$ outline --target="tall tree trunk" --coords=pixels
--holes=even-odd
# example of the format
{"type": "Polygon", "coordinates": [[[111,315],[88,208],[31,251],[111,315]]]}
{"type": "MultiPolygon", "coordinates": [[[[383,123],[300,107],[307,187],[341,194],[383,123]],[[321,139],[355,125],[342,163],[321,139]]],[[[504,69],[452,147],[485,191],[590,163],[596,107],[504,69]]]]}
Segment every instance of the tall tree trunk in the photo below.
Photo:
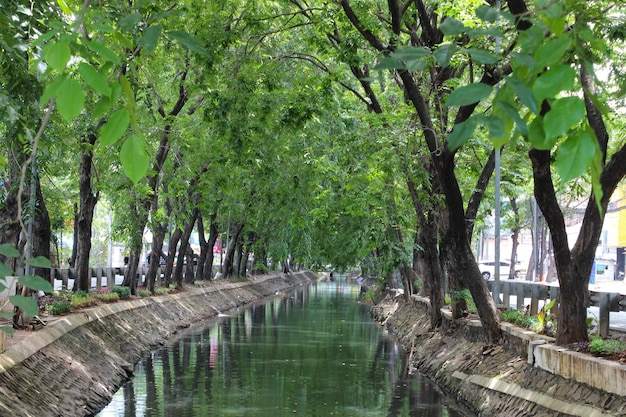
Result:
{"type": "Polygon", "coordinates": [[[150,260],[146,277],[146,281],[147,289],[152,293],[154,293],[157,274],[160,268],[162,253],[163,255],[163,247],[166,231],[166,226],[159,222],[154,222],[156,223],[153,228],[153,238],[150,256],[150,260]]]}
{"type": "MultiPolygon", "coordinates": [[[[10,164],[7,170],[7,176],[3,178],[3,185],[6,195],[0,207],[0,243],[6,243],[18,248],[19,244],[21,229],[18,210],[18,192],[20,179],[21,165],[26,158],[22,151],[22,146],[9,142],[9,146],[7,158],[10,164]]],[[[17,258],[0,256],[0,261],[14,270],[18,267],[17,258]]],[[[22,208],[26,202],[24,194],[22,197],[22,208]]],[[[19,271],[14,272],[19,273],[19,271]]]]}
{"type": "Polygon", "coordinates": [[[130,205],[131,216],[135,219],[137,227],[132,230],[128,240],[129,250],[129,261],[124,279],[122,285],[128,286],[132,295],[136,295],[136,290],[138,282],[138,268],[141,261],[144,228],[147,223],[147,211],[142,203],[143,202],[135,202],[130,205]]]}
{"type": "Polygon", "coordinates": [[[206,257],[204,263],[202,279],[208,281],[212,280],[213,276],[213,268],[214,256],[213,249],[217,241],[219,234],[218,226],[216,221],[217,217],[217,213],[213,213],[210,218],[209,234],[209,238],[207,242],[207,248],[206,257]]]}
{"type": "MultiPolygon", "coordinates": [[[[417,256],[416,260],[418,264],[413,266],[416,271],[420,271],[424,286],[425,295],[429,296],[431,303],[431,326],[434,328],[440,327],[442,321],[441,309],[444,304],[444,274],[441,266],[438,241],[439,229],[438,214],[434,208],[427,208],[423,200],[425,196],[420,197],[413,181],[409,178],[407,182],[416,215],[417,223],[415,241],[415,245],[417,252],[417,256]]],[[[432,168],[432,163],[427,165],[432,168]]]]}
{"type": "Polygon", "coordinates": [[[183,284],[183,270],[185,262],[185,258],[187,255],[187,250],[189,246],[189,240],[199,212],[199,208],[194,208],[191,217],[185,226],[185,227],[181,236],[176,265],[174,271],[174,280],[178,289],[182,288],[183,284]]]}
{"type": "Polygon", "coordinates": [[[195,280],[198,281],[204,280],[204,265],[206,260],[209,253],[211,257],[213,256],[212,249],[208,247],[208,243],[205,235],[204,224],[203,219],[201,213],[197,220],[197,230],[199,238],[200,253],[197,262],[197,267],[195,271],[195,280]]]}
{"type": "Polygon", "coordinates": [[[78,204],[75,203],[73,206],[73,241],[71,254],[68,260],[69,268],[74,268],[76,264],[77,253],[78,249],[78,229],[77,225],[78,223],[79,213],[78,204]]]}
{"type": "Polygon", "coordinates": [[[475,304],[488,340],[489,342],[494,343],[500,340],[501,336],[499,313],[486,283],[481,274],[471,249],[467,236],[462,197],[454,172],[453,156],[445,152],[438,161],[439,183],[442,187],[446,202],[447,219],[445,232],[442,244],[446,261],[449,268],[448,272],[451,279],[451,287],[456,283],[460,283],[464,288],[468,288],[475,304]]]}
{"type": "Polygon", "coordinates": [[[89,291],[91,286],[91,276],[89,263],[91,247],[93,218],[97,202],[99,197],[99,193],[94,191],[92,182],[93,158],[93,147],[97,138],[96,132],[90,132],[82,139],[82,145],[83,151],[79,168],[79,205],[78,220],[75,225],[78,237],[76,259],[76,276],[77,288],[82,291],[89,291]]]}
{"type": "Polygon", "coordinates": [[[176,228],[172,233],[169,240],[168,245],[168,253],[166,259],[166,263],[164,273],[164,282],[167,287],[172,283],[172,274],[177,252],[177,248],[181,238],[183,232],[180,228],[176,228]]]}
{"type": "Polygon", "coordinates": [[[222,268],[222,275],[224,279],[229,278],[233,273],[233,263],[235,252],[239,238],[239,236],[244,227],[245,223],[235,223],[232,234],[229,238],[228,244],[226,249],[226,253],[223,261],[222,268]]]}
{"type": "MultiPolygon", "coordinates": [[[[33,230],[33,236],[31,236],[33,248],[33,256],[42,256],[48,258],[52,258],[51,245],[51,225],[49,215],[41,189],[39,178],[36,176],[36,195],[35,220],[33,230]]],[[[50,268],[35,268],[34,273],[51,282],[50,268]]]]}

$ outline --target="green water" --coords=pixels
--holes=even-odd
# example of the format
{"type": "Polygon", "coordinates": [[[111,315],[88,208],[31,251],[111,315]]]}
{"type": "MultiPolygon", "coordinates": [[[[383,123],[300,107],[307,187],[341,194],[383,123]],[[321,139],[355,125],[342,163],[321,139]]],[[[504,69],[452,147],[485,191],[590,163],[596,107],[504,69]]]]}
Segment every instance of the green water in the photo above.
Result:
{"type": "Polygon", "coordinates": [[[201,328],[190,329],[163,348],[149,354],[137,365],[135,377],[118,391],[109,405],[99,413],[99,417],[124,416],[170,416],[174,417],[235,416],[275,417],[280,416],[433,416],[468,416],[423,378],[405,376],[406,360],[404,353],[369,317],[367,307],[357,303],[358,286],[332,282],[313,284],[278,296],[208,323],[201,328]]]}

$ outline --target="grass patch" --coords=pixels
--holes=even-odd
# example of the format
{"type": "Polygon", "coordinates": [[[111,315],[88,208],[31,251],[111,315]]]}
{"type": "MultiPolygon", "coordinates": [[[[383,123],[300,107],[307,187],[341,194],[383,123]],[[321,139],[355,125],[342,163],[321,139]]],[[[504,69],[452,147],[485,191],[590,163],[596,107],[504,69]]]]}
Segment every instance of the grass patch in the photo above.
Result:
{"type": "Polygon", "coordinates": [[[88,307],[96,303],[96,299],[93,294],[82,291],[77,291],[71,295],[70,302],[72,307],[79,308],[83,308],[88,307]]]}
{"type": "Polygon", "coordinates": [[[55,315],[61,315],[70,312],[71,305],[70,301],[66,300],[56,300],[46,306],[46,310],[48,314],[55,315]]]}

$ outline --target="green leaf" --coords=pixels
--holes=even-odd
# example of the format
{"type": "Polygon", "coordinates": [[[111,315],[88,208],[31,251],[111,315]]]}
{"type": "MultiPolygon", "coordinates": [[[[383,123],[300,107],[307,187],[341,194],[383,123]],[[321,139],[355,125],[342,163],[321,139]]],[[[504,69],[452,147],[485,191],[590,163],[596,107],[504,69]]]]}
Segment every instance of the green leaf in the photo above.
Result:
{"type": "Polygon", "coordinates": [[[199,39],[185,31],[172,31],[168,32],[168,36],[176,40],[186,49],[192,52],[202,55],[207,56],[208,52],[199,39]]]}
{"type": "Polygon", "coordinates": [[[34,267],[41,268],[51,268],[51,263],[49,259],[45,257],[41,256],[37,256],[37,257],[29,259],[26,260],[25,263],[34,267]]]}
{"type": "Polygon", "coordinates": [[[584,174],[591,163],[598,148],[595,139],[583,130],[579,130],[568,136],[567,140],[560,145],[557,151],[555,163],[555,167],[563,182],[567,182],[584,174]]]}
{"type": "Polygon", "coordinates": [[[110,85],[112,93],[111,94],[111,99],[114,103],[121,96],[122,92],[122,87],[120,83],[121,82],[114,82],[110,84],[110,85]]]}
{"type": "Polygon", "coordinates": [[[13,269],[5,264],[0,262],[0,279],[4,279],[7,276],[12,276],[14,273],[13,269]]]}
{"type": "Polygon", "coordinates": [[[12,245],[7,243],[3,243],[5,244],[0,244],[0,255],[2,255],[6,257],[16,258],[20,256],[20,254],[18,250],[12,245]]]}
{"type": "Polygon", "coordinates": [[[61,87],[57,93],[57,109],[61,115],[67,122],[71,122],[82,110],[84,106],[85,94],[81,85],[78,81],[71,79],[65,79],[61,87]]]}
{"type": "Polygon", "coordinates": [[[495,148],[499,149],[509,141],[514,124],[513,120],[505,115],[497,113],[494,107],[494,114],[491,116],[486,118],[487,125],[489,129],[489,138],[493,143],[495,148]]]}
{"type": "Polygon", "coordinates": [[[140,42],[146,52],[151,53],[156,49],[157,45],[162,33],[162,25],[154,25],[146,28],[143,32],[140,42]]]}
{"type": "Polygon", "coordinates": [[[39,309],[38,305],[32,298],[19,295],[14,295],[9,297],[10,302],[15,306],[22,308],[25,314],[32,316],[39,315],[39,309]]]}
{"type": "Polygon", "coordinates": [[[98,119],[105,114],[111,109],[112,105],[112,100],[108,97],[104,96],[95,104],[90,113],[93,120],[98,119]]]}
{"type": "Polygon", "coordinates": [[[383,70],[396,69],[401,70],[406,69],[406,65],[401,61],[397,59],[390,57],[386,57],[382,59],[372,69],[378,71],[383,70]]]}
{"type": "Polygon", "coordinates": [[[121,30],[129,32],[132,31],[142,19],[142,15],[139,13],[130,13],[120,19],[118,23],[121,30]]]}
{"type": "Polygon", "coordinates": [[[105,96],[110,96],[111,92],[111,89],[105,77],[101,74],[91,65],[85,62],[81,62],[78,67],[78,70],[81,76],[90,87],[95,91],[105,96]]]}
{"type": "Polygon", "coordinates": [[[574,87],[576,79],[576,72],[570,65],[559,65],[550,69],[538,77],[533,86],[532,90],[536,99],[541,101],[545,98],[550,98],[555,97],[560,91],[570,90],[574,87]]]}
{"type": "Polygon", "coordinates": [[[533,147],[540,150],[551,150],[555,144],[557,139],[555,138],[547,138],[544,129],[544,118],[537,116],[531,123],[529,127],[528,138],[533,147]]]}
{"type": "Polygon", "coordinates": [[[43,105],[47,103],[50,99],[57,96],[59,90],[62,86],[64,81],[67,78],[64,76],[54,77],[50,83],[46,85],[42,96],[40,100],[40,104],[43,105]]]}
{"type": "Polygon", "coordinates": [[[491,94],[493,87],[483,83],[474,83],[462,87],[456,88],[449,96],[446,102],[446,106],[450,107],[453,106],[462,106],[475,103],[487,97],[491,94]]]}
{"type": "Polygon", "coordinates": [[[93,40],[86,42],[88,49],[94,52],[106,61],[111,62],[116,65],[120,65],[121,61],[120,57],[114,52],[101,42],[93,40]]]}
{"type": "Polygon", "coordinates": [[[493,27],[489,28],[474,28],[467,31],[466,34],[471,38],[476,38],[478,37],[483,38],[487,37],[498,38],[504,38],[504,34],[500,29],[493,27]]]}
{"type": "Polygon", "coordinates": [[[57,3],[61,8],[64,13],[69,16],[73,15],[73,13],[72,11],[65,0],[57,0],[57,3]]]}
{"type": "Polygon", "coordinates": [[[452,132],[447,135],[447,142],[449,150],[454,151],[460,147],[473,135],[478,119],[472,116],[467,120],[461,123],[457,123],[454,127],[452,132]]]}
{"type": "Polygon", "coordinates": [[[429,65],[429,60],[424,58],[420,59],[406,61],[406,69],[409,71],[413,72],[422,71],[426,69],[429,65]]]}
{"type": "Polygon", "coordinates": [[[469,54],[473,60],[478,62],[482,64],[493,64],[498,62],[498,57],[494,54],[488,51],[483,49],[478,49],[470,48],[462,51],[463,52],[469,54]]]}
{"type": "Polygon", "coordinates": [[[99,141],[104,146],[108,146],[114,144],[127,130],[130,123],[130,116],[126,108],[121,108],[113,113],[102,127],[100,130],[99,141]]]}
{"type": "MultiPolygon", "coordinates": [[[[11,335],[15,333],[17,331],[11,326],[1,326],[0,329],[0,331],[2,331],[9,335],[11,335]]],[[[13,314],[11,312],[9,316],[4,318],[12,318],[13,314]]]]}
{"type": "Polygon", "coordinates": [[[499,109],[514,121],[517,127],[517,129],[522,136],[528,136],[528,127],[524,120],[521,117],[515,107],[508,103],[503,101],[496,101],[494,104],[494,110],[499,109]]]}
{"type": "Polygon", "coordinates": [[[33,275],[25,275],[18,278],[18,282],[22,285],[27,287],[35,291],[42,291],[48,293],[55,292],[50,282],[39,276],[33,275]]]}
{"type": "Polygon", "coordinates": [[[551,108],[544,118],[544,127],[547,139],[560,137],[571,127],[579,122],[585,115],[585,105],[583,100],[578,97],[567,97],[556,100],[553,104],[551,108]]]}
{"type": "Polygon", "coordinates": [[[149,159],[145,150],[144,141],[133,133],[124,143],[120,151],[120,160],[125,173],[135,184],[146,175],[149,165],[149,159]]]}
{"type": "Polygon", "coordinates": [[[484,21],[489,23],[493,23],[497,20],[498,16],[498,12],[495,8],[485,5],[481,5],[475,11],[478,18],[484,21]]]}
{"type": "Polygon", "coordinates": [[[514,92],[523,104],[531,110],[534,114],[539,114],[539,109],[538,102],[533,93],[531,89],[519,78],[514,75],[506,78],[506,85],[510,87],[514,92]]]}
{"type": "Polygon", "coordinates": [[[449,66],[451,59],[454,54],[459,48],[454,44],[441,44],[433,53],[434,57],[439,65],[445,68],[445,67],[449,66]]]}
{"type": "Polygon", "coordinates": [[[545,32],[537,25],[532,25],[529,29],[519,32],[519,43],[522,49],[523,53],[532,54],[544,43],[545,39],[545,32]]]}
{"type": "Polygon", "coordinates": [[[46,51],[46,61],[49,66],[57,71],[62,72],[65,68],[71,57],[71,51],[68,43],[60,41],[49,45],[46,51]]]}
{"type": "Polygon", "coordinates": [[[448,17],[440,24],[439,28],[444,35],[455,36],[464,33],[466,29],[463,23],[455,18],[448,17]]]}
{"type": "Polygon", "coordinates": [[[539,68],[541,68],[552,65],[559,62],[565,53],[571,46],[571,40],[567,38],[557,38],[539,46],[533,56],[538,64],[539,68]]]}
{"type": "Polygon", "coordinates": [[[389,56],[395,59],[405,61],[420,59],[431,55],[431,52],[428,48],[424,47],[400,46],[389,56]]]}

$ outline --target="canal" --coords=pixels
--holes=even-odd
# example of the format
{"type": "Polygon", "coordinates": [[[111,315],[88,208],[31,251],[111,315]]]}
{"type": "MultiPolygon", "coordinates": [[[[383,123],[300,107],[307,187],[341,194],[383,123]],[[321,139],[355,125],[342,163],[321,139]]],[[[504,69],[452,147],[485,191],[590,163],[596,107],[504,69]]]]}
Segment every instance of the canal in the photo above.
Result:
{"type": "Polygon", "coordinates": [[[112,400],[97,416],[101,417],[170,416],[183,417],[216,416],[360,416],[408,416],[450,417],[471,415],[421,376],[406,376],[406,358],[403,351],[369,316],[368,307],[357,303],[359,286],[343,282],[314,283],[276,296],[187,330],[161,348],[146,355],[136,367],[134,378],[120,388],[112,400]]]}

